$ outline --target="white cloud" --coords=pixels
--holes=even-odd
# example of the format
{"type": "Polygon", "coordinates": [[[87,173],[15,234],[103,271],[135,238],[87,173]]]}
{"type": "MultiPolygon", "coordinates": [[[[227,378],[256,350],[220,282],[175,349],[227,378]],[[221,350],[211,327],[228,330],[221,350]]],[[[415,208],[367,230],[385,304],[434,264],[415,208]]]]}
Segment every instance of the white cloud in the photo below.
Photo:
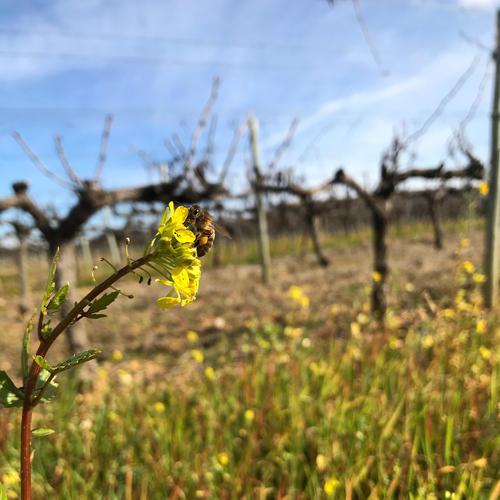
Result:
{"type": "Polygon", "coordinates": [[[476,8],[483,9],[491,9],[500,6],[500,0],[459,0],[459,6],[468,9],[472,9],[476,8]]]}

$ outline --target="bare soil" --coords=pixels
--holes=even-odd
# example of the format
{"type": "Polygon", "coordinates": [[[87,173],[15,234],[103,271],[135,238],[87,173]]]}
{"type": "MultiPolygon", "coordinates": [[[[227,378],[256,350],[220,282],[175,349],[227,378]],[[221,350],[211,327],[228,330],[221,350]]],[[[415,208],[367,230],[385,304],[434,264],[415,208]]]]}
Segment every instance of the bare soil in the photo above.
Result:
{"type": "MultiPolygon", "coordinates": [[[[345,309],[360,308],[368,297],[367,287],[371,284],[372,254],[370,241],[361,245],[327,249],[326,254],[332,263],[326,268],[319,266],[313,253],[302,257],[290,256],[274,259],[272,266],[272,282],[267,286],[261,283],[259,265],[232,265],[204,271],[197,300],[185,308],[176,307],[167,311],[161,310],[154,301],[165,292],[166,288],[154,283],[150,286],[130,281],[123,283],[122,288],[126,293],[135,295],[133,301],[121,296],[111,307],[109,317],[86,323],[92,347],[103,349],[102,358],[110,358],[115,349],[122,351],[126,357],[143,357],[151,359],[157,355],[179,356],[190,347],[185,333],[190,330],[197,331],[202,344],[207,345],[224,334],[234,339],[248,328],[249,322],[257,319],[261,322],[285,322],[293,317],[295,322],[307,322],[318,335],[334,335],[333,326],[327,322],[332,306],[336,304],[345,309]],[[300,286],[311,301],[306,315],[287,293],[291,285],[300,286]]],[[[388,290],[389,304],[410,309],[423,302],[422,296],[425,290],[427,298],[439,303],[450,301],[456,268],[460,260],[468,259],[477,266],[481,266],[483,235],[479,230],[465,234],[447,235],[443,250],[434,250],[430,234],[391,241],[389,254],[391,274],[388,290]],[[470,245],[461,248],[460,243],[465,236],[470,240],[470,245]]],[[[15,372],[19,364],[20,342],[29,314],[20,315],[18,307],[19,298],[9,296],[2,284],[0,300],[0,369],[15,372]]],[[[53,356],[60,361],[67,348],[62,339],[55,346],[53,356]]],[[[14,274],[11,268],[2,264],[0,275],[14,274]]],[[[82,288],[78,291],[83,295],[88,288],[82,288]]]]}

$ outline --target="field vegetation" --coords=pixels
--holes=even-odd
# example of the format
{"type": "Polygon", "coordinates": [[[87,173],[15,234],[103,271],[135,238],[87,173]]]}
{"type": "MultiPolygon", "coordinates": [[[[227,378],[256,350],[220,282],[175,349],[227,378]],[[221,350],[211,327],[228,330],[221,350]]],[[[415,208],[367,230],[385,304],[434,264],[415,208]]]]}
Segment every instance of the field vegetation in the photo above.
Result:
{"type": "MultiPolygon", "coordinates": [[[[135,300],[122,299],[108,317],[93,324],[92,344],[105,350],[93,390],[79,392],[77,380],[63,376],[59,399],[37,411],[34,427],[55,428],[54,435],[34,440],[33,493],[35,499],[233,499],[321,499],[325,498],[495,499],[500,497],[500,371],[499,367],[500,319],[482,308],[480,289],[484,278],[479,269],[483,233],[475,222],[453,226],[441,252],[432,249],[428,227],[400,228],[391,241],[392,278],[390,283],[389,308],[385,323],[377,322],[369,312],[369,287],[372,277],[367,234],[325,239],[331,264],[328,269],[319,268],[305,246],[295,240],[274,242],[275,254],[289,254],[275,260],[273,283],[268,287],[258,284],[259,270],[252,262],[252,246],[221,247],[220,268],[204,271],[198,300],[184,310],[156,311],[149,287],[130,281],[127,285],[135,300]]],[[[18,413],[0,412],[0,479],[11,498],[19,497],[18,413]]],[[[2,277],[2,369],[18,355],[24,320],[10,304],[16,292],[11,280],[2,277]]],[[[33,288],[39,287],[38,279],[33,272],[33,288]]]]}

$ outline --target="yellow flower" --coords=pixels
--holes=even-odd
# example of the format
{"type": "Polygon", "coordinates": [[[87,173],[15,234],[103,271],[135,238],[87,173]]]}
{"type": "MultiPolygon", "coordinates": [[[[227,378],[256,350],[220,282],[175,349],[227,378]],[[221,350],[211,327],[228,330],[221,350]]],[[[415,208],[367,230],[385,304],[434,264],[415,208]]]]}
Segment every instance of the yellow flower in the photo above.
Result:
{"type": "Polygon", "coordinates": [[[284,334],[288,337],[290,337],[296,339],[301,337],[303,333],[303,329],[299,327],[295,327],[287,326],[284,329],[284,334]]]}
{"type": "Polygon", "coordinates": [[[210,380],[215,380],[215,372],[213,368],[209,366],[205,368],[205,376],[210,380]]]}
{"type": "Polygon", "coordinates": [[[432,347],[432,346],[434,343],[434,339],[432,335],[427,335],[423,337],[421,341],[422,346],[427,349],[428,348],[432,347]]]}
{"type": "Polygon", "coordinates": [[[223,452],[218,454],[218,460],[220,464],[224,466],[228,464],[229,460],[227,453],[223,452]]]}
{"type": "Polygon", "coordinates": [[[305,295],[300,287],[293,285],[289,288],[288,293],[288,295],[294,300],[300,303],[303,308],[308,308],[309,306],[309,298],[305,295]]]}
{"type": "Polygon", "coordinates": [[[474,282],[478,283],[482,283],[486,282],[486,276],[483,274],[479,273],[475,273],[474,272],[473,277],[474,282]]]}
{"type": "Polygon", "coordinates": [[[324,486],[324,490],[327,495],[332,495],[339,484],[338,480],[334,478],[327,480],[324,486]]]}
{"type": "Polygon", "coordinates": [[[249,409],[248,408],[245,412],[244,416],[246,421],[250,422],[254,420],[255,414],[253,410],[249,409]]]}
{"type": "Polygon", "coordinates": [[[472,274],[474,273],[475,267],[470,261],[466,260],[461,263],[462,267],[468,274],[472,274]]]}
{"type": "Polygon", "coordinates": [[[316,458],[316,462],[317,468],[321,471],[325,470],[325,469],[327,465],[327,458],[322,454],[318,454],[316,458]]]}
{"type": "Polygon", "coordinates": [[[123,359],[123,355],[121,351],[117,350],[114,350],[112,356],[113,360],[115,361],[119,361],[123,359]]]}
{"type": "Polygon", "coordinates": [[[2,482],[6,485],[13,485],[21,481],[18,473],[17,472],[12,470],[2,476],[2,482]]]}
{"type": "Polygon", "coordinates": [[[484,181],[482,181],[479,185],[479,187],[478,188],[481,195],[484,196],[488,195],[489,191],[489,185],[484,181]]]}
{"type": "Polygon", "coordinates": [[[455,312],[451,309],[447,308],[443,310],[443,314],[446,319],[453,319],[455,316],[455,312]]]}
{"type": "Polygon", "coordinates": [[[359,337],[361,332],[359,324],[356,322],[351,322],[350,327],[351,335],[356,338],[357,337],[359,337]]]}
{"type": "Polygon", "coordinates": [[[482,334],[486,333],[487,329],[487,325],[485,320],[483,319],[479,319],[476,324],[476,331],[478,334],[482,334]]]}
{"type": "Polygon", "coordinates": [[[192,356],[196,362],[201,364],[203,362],[204,358],[204,356],[202,352],[196,349],[193,349],[191,352],[192,356]]]}
{"type": "Polygon", "coordinates": [[[187,333],[187,337],[189,341],[189,342],[194,343],[199,339],[198,335],[195,331],[191,330],[190,329],[187,333]]]}
{"type": "Polygon", "coordinates": [[[178,297],[170,297],[166,296],[168,297],[164,297],[157,299],[157,305],[163,309],[167,309],[172,307],[180,303],[181,299],[178,297]]]}
{"type": "Polygon", "coordinates": [[[163,413],[165,411],[165,407],[164,403],[163,403],[159,401],[155,403],[154,406],[155,411],[159,413],[163,413]]]}
{"type": "Polygon", "coordinates": [[[302,290],[300,287],[293,285],[289,288],[288,292],[289,296],[293,298],[295,300],[300,301],[300,300],[302,296],[302,290]]]}
{"type": "Polygon", "coordinates": [[[108,417],[111,422],[115,422],[119,420],[119,416],[116,412],[112,411],[111,410],[108,414],[108,417]]]}
{"type": "Polygon", "coordinates": [[[479,348],[481,356],[486,360],[490,359],[491,355],[491,351],[487,348],[484,346],[480,346],[480,348],[479,348]]]}
{"type": "Polygon", "coordinates": [[[462,247],[466,247],[470,245],[470,239],[468,238],[462,238],[460,244],[462,247]]]}
{"type": "Polygon", "coordinates": [[[170,201],[169,206],[168,218],[166,212],[164,215],[158,231],[162,238],[170,239],[173,237],[181,243],[191,243],[195,241],[195,236],[193,232],[189,230],[184,226],[184,222],[190,210],[183,206],[180,206],[176,209],[174,209],[174,204],[170,201]]]}
{"type": "Polygon", "coordinates": [[[372,277],[375,282],[381,282],[382,280],[382,274],[380,272],[376,271],[372,273],[372,277]]]}
{"type": "Polygon", "coordinates": [[[160,273],[164,277],[155,281],[173,287],[168,295],[157,300],[157,304],[164,309],[180,304],[184,306],[195,300],[201,274],[201,263],[197,258],[196,249],[191,247],[195,237],[194,233],[183,225],[188,213],[188,208],[181,206],[174,210],[174,204],[170,202],[162,217],[158,232],[149,242],[146,247],[145,254],[151,258],[145,265],[160,273]]]}

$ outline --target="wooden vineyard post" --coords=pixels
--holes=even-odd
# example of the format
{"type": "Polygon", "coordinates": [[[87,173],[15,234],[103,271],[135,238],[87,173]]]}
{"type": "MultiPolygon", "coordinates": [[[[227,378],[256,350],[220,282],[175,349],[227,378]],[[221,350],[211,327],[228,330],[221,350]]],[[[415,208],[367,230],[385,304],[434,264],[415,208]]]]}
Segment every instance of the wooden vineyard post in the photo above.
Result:
{"type": "Polygon", "coordinates": [[[495,64],[495,74],[492,119],[491,154],[491,166],[489,186],[489,204],[487,216],[485,264],[485,270],[487,279],[485,287],[485,303],[487,307],[492,308],[498,303],[498,295],[500,271],[500,205],[499,166],[499,148],[500,140],[499,135],[500,129],[499,125],[500,113],[500,46],[499,42],[500,30],[500,9],[497,12],[497,23],[496,46],[494,54],[495,64]]]}
{"type": "Polygon", "coordinates": [[[270,267],[271,263],[267,219],[264,206],[263,205],[261,185],[262,183],[262,176],[260,171],[259,158],[258,135],[258,124],[254,118],[249,118],[250,130],[250,140],[252,151],[253,167],[255,178],[255,187],[254,185],[256,204],[256,214],[258,226],[260,255],[261,257],[262,275],[263,283],[270,283],[270,267]]]}

